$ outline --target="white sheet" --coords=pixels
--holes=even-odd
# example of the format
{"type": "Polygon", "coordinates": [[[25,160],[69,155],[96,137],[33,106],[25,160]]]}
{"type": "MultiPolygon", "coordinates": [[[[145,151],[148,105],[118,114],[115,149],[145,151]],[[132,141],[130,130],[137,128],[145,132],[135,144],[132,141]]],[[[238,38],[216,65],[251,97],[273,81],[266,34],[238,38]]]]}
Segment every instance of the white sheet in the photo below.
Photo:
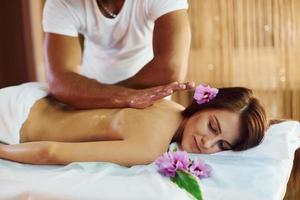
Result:
{"type": "MultiPolygon", "coordinates": [[[[155,165],[151,164],[146,166],[135,166],[131,168],[125,168],[114,164],[97,162],[98,163],[74,163],[67,166],[37,166],[21,164],[2,160],[0,160],[0,199],[7,200],[13,199],[50,200],[66,200],[70,199],[74,200],[81,199],[86,200],[93,199],[118,200],[122,199],[135,200],[165,200],[175,199],[182,200],[189,199],[186,194],[175,186],[166,178],[157,173],[155,165]]],[[[300,127],[299,122],[293,121],[273,125],[268,131],[267,137],[260,146],[246,151],[237,153],[231,151],[219,153],[212,155],[200,155],[190,154],[192,158],[198,155],[213,167],[213,177],[201,180],[201,186],[203,194],[205,200],[237,199],[242,200],[277,200],[282,199],[292,166],[294,152],[300,145],[300,127]]]]}

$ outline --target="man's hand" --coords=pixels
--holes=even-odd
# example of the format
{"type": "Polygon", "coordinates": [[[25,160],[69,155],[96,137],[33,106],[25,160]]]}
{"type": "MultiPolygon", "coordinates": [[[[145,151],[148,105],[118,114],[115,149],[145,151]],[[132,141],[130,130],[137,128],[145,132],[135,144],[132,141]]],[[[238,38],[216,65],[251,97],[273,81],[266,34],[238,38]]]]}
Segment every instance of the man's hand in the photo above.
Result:
{"type": "Polygon", "coordinates": [[[193,89],[195,85],[194,83],[182,83],[174,82],[166,85],[158,86],[146,89],[138,90],[134,90],[130,93],[129,93],[127,98],[128,106],[128,107],[135,108],[145,108],[152,105],[153,104],[157,101],[174,93],[174,92],[193,89]]]}

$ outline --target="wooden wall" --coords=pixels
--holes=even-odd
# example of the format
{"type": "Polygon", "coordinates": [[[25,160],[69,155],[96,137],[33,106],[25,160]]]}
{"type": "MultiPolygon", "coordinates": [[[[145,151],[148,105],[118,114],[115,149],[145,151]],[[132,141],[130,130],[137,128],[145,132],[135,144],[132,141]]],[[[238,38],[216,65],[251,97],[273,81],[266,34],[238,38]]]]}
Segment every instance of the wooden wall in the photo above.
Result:
{"type": "Polygon", "coordinates": [[[32,57],[31,44],[30,22],[29,17],[28,1],[18,0],[1,0],[0,13],[0,80],[0,88],[4,87],[34,80],[35,74],[34,74],[32,57]]]}

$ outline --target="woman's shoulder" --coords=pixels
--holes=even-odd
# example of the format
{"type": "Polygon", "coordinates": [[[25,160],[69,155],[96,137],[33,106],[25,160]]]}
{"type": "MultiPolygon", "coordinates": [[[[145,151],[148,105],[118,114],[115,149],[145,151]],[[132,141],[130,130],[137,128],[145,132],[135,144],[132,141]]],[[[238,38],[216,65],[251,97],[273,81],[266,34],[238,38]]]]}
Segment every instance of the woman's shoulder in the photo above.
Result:
{"type": "MultiPolygon", "coordinates": [[[[157,109],[170,110],[180,112],[184,110],[184,107],[180,104],[174,101],[170,100],[163,99],[159,101],[152,106],[152,109],[157,109]]],[[[150,108],[151,110],[151,107],[150,108]]]]}
{"type": "Polygon", "coordinates": [[[179,125],[182,120],[181,112],[184,108],[179,104],[172,101],[162,100],[147,108],[143,109],[138,109],[128,108],[119,110],[113,118],[113,124],[117,124],[122,130],[126,130],[131,134],[136,135],[133,133],[138,133],[138,135],[150,135],[153,140],[155,133],[161,138],[163,134],[168,138],[172,137],[179,125]]]}

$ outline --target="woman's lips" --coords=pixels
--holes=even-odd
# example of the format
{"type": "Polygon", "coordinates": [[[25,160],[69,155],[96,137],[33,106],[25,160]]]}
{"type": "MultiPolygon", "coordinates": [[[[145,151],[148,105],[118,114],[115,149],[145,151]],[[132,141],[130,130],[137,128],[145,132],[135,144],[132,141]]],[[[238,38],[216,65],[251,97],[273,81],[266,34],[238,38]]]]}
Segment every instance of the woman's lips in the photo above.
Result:
{"type": "Polygon", "coordinates": [[[195,136],[193,136],[194,140],[194,145],[199,152],[201,152],[200,146],[199,145],[195,136]]]}

